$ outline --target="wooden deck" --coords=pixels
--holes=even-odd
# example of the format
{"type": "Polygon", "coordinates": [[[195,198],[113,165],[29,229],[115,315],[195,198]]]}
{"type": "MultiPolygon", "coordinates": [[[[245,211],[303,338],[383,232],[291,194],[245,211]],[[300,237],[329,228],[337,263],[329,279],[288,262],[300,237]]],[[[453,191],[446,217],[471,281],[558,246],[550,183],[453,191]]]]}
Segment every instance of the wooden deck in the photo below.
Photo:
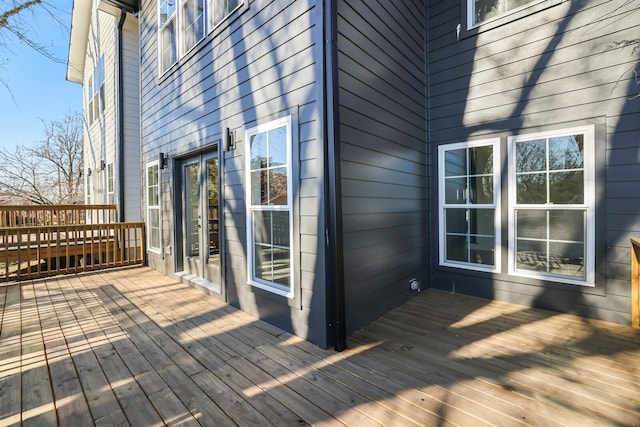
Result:
{"type": "Polygon", "coordinates": [[[349,338],[349,349],[341,353],[320,349],[148,268],[136,268],[53,278],[0,286],[0,425],[114,426],[189,425],[217,426],[300,425],[470,426],[483,425],[512,426],[625,426],[640,425],[640,332],[628,327],[438,291],[428,290],[349,338]]]}

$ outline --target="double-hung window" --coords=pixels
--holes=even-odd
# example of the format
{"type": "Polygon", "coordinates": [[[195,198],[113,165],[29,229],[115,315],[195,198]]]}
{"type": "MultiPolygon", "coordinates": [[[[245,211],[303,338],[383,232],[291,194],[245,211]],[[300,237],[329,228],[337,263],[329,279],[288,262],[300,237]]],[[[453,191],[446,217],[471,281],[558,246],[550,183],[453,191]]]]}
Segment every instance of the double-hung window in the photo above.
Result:
{"type": "Polygon", "coordinates": [[[288,297],[293,297],[293,281],[292,268],[293,262],[292,239],[292,140],[291,117],[285,117],[247,130],[245,139],[247,146],[246,166],[248,187],[247,200],[248,211],[247,216],[248,278],[251,285],[288,297]]]}
{"type": "Polygon", "coordinates": [[[439,147],[439,180],[440,256],[440,265],[489,271],[499,270],[500,215],[498,210],[499,204],[499,140],[481,141],[443,145],[439,147]]]}
{"type": "Polygon", "coordinates": [[[159,42],[160,58],[160,74],[166,72],[177,60],[177,10],[175,4],[176,0],[159,0],[159,32],[160,38],[159,42]]]}
{"type": "Polygon", "coordinates": [[[211,30],[219,24],[229,15],[244,2],[241,0],[208,0],[209,8],[209,29],[211,30]]]}
{"type": "Polygon", "coordinates": [[[159,162],[153,162],[147,165],[146,170],[147,208],[148,245],[148,249],[153,252],[159,253],[161,251],[160,236],[161,229],[160,218],[160,195],[159,162]]]}
{"type": "Polygon", "coordinates": [[[181,40],[181,55],[183,55],[189,51],[199,41],[204,37],[204,28],[205,24],[204,19],[204,0],[183,0],[180,7],[181,23],[181,30],[180,34],[181,40]]]}
{"type": "Polygon", "coordinates": [[[104,60],[104,56],[101,56],[96,63],[92,74],[89,78],[87,88],[88,94],[88,106],[87,110],[88,114],[89,125],[92,125],[101,115],[104,111],[105,107],[105,92],[104,85],[105,81],[104,60]]]}
{"type": "Polygon", "coordinates": [[[594,201],[595,197],[594,180],[594,128],[590,126],[552,132],[524,135],[509,138],[510,181],[509,214],[510,226],[509,253],[510,273],[520,275],[570,283],[594,285],[594,201]]]}

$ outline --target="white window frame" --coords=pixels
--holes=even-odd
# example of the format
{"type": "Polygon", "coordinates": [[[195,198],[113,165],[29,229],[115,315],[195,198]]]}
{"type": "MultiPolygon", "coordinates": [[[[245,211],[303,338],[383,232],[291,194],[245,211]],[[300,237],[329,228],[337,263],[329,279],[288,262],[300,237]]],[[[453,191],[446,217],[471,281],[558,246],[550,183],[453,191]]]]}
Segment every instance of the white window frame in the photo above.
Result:
{"type": "Polygon", "coordinates": [[[500,138],[489,139],[440,145],[438,149],[438,160],[439,174],[438,178],[439,210],[439,265],[444,266],[480,271],[497,272],[501,271],[501,214],[500,158],[500,138]],[[492,204],[474,204],[470,203],[458,204],[447,204],[445,197],[445,155],[447,151],[480,147],[491,146],[493,150],[493,191],[494,199],[492,204]],[[494,209],[494,265],[448,260],[446,258],[446,223],[445,212],[446,208],[461,208],[494,209]]]}
{"type": "Polygon", "coordinates": [[[162,234],[161,213],[160,209],[161,199],[161,181],[160,170],[161,172],[159,161],[148,162],[145,169],[146,191],[147,229],[148,227],[147,240],[147,249],[148,251],[160,254],[162,244],[161,240],[162,234]],[[151,186],[148,179],[150,170],[155,167],[157,168],[157,191],[158,205],[150,205],[150,196],[149,191],[151,186]],[[152,234],[156,231],[151,226],[151,219],[152,211],[156,213],[158,220],[158,238],[159,246],[155,247],[151,245],[153,240],[152,234]]]}
{"type": "MultiPolygon", "coordinates": [[[[514,8],[506,11],[500,14],[484,20],[480,22],[476,23],[474,18],[475,6],[475,0],[465,0],[467,3],[467,28],[472,29],[480,26],[494,21],[502,18],[506,16],[511,15],[527,8],[535,5],[541,3],[548,2],[551,0],[531,0],[526,4],[514,8]]],[[[509,0],[500,0],[503,1],[511,1],[509,0]]]]}
{"type": "Polygon", "coordinates": [[[179,35],[178,38],[180,47],[179,51],[181,57],[185,55],[195,47],[205,36],[207,32],[206,29],[206,0],[180,0],[178,6],[179,10],[178,14],[180,23],[178,31],[179,35]],[[196,21],[187,24],[186,17],[187,16],[185,9],[190,2],[194,1],[201,4],[202,8],[202,12],[199,18],[201,27],[202,27],[201,37],[193,39],[193,44],[189,46],[185,44],[187,40],[186,34],[186,30],[193,27],[196,21]]]}
{"type": "Polygon", "coordinates": [[[114,198],[115,177],[114,176],[114,164],[110,162],[107,166],[107,204],[113,204],[115,199],[114,198]]]}
{"type": "Polygon", "coordinates": [[[158,0],[157,5],[158,33],[158,64],[160,75],[163,75],[177,63],[179,54],[178,55],[180,45],[179,34],[178,12],[179,8],[177,4],[173,7],[175,8],[172,14],[168,16],[166,21],[162,23],[162,6],[165,1],[167,2],[170,0],[158,0]],[[163,41],[163,31],[168,25],[173,25],[174,31],[174,39],[175,45],[173,48],[175,55],[174,61],[170,63],[164,68],[163,56],[165,51],[165,47],[163,41]]]}
{"type": "Polygon", "coordinates": [[[595,286],[595,129],[593,125],[513,136],[508,138],[509,196],[509,210],[508,214],[509,240],[508,262],[510,275],[540,279],[548,281],[587,286],[595,286]],[[584,134],[584,161],[583,165],[584,187],[584,204],[579,204],[518,204],[516,188],[516,155],[515,146],[517,142],[566,136],[577,134],[584,134]],[[515,209],[528,209],[564,210],[576,209],[586,211],[586,220],[584,249],[585,253],[584,265],[585,275],[584,279],[576,278],[572,276],[526,270],[517,270],[516,265],[516,236],[515,209]]]}
{"type": "Polygon", "coordinates": [[[92,75],[89,78],[87,90],[87,106],[89,126],[90,126],[102,116],[105,108],[105,90],[104,86],[106,77],[104,55],[99,57],[99,58],[94,67],[92,75]]]}
{"type": "Polygon", "coordinates": [[[292,162],[293,137],[292,126],[292,116],[288,116],[245,130],[245,147],[246,151],[245,160],[246,204],[247,208],[246,217],[247,241],[247,277],[249,285],[289,298],[294,298],[295,280],[293,226],[293,185],[292,162]],[[283,126],[286,128],[287,148],[287,205],[252,205],[251,170],[250,146],[251,137],[283,126]],[[284,212],[289,212],[289,264],[290,268],[289,279],[289,287],[277,283],[255,278],[254,247],[253,213],[261,211],[284,212]]]}

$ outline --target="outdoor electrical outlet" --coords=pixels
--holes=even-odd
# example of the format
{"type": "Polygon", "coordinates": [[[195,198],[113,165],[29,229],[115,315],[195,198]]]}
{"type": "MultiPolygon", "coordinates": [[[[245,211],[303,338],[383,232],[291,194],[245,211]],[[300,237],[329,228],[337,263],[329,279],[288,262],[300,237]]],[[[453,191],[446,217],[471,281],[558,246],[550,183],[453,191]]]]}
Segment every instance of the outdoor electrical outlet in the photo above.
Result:
{"type": "Polygon", "coordinates": [[[413,278],[409,280],[410,288],[413,291],[420,291],[420,283],[414,278],[413,278]]]}

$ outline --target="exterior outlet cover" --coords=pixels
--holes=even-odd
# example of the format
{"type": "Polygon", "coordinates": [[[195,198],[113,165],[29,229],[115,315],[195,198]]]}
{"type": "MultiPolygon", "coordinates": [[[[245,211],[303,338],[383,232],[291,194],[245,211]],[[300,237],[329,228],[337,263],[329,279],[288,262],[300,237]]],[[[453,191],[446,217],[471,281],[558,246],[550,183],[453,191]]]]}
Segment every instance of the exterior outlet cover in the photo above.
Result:
{"type": "Polygon", "coordinates": [[[419,291],[420,289],[420,283],[414,278],[413,278],[409,280],[410,288],[413,291],[419,291]]]}

